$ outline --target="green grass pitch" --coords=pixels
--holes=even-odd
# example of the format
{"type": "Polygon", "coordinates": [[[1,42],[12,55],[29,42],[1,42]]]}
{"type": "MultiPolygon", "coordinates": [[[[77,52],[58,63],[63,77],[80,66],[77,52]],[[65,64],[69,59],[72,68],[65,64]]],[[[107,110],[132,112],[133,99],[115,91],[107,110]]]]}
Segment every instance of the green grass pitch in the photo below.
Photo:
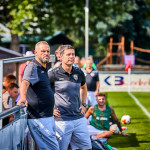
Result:
{"type": "MultiPolygon", "coordinates": [[[[126,137],[119,134],[120,135],[114,135],[108,140],[108,144],[117,148],[119,149],[117,150],[150,150],[150,118],[147,117],[144,113],[139,106],[137,106],[133,99],[129,96],[127,92],[108,92],[106,96],[107,101],[108,105],[112,106],[114,109],[116,114],[119,119],[124,115],[130,115],[132,120],[131,119],[131,124],[127,125],[123,125],[122,123],[122,126],[127,126],[127,130],[125,132],[130,134],[131,135],[126,137]]],[[[150,93],[148,92],[132,92],[132,93],[146,109],[150,112],[150,93]]]]}

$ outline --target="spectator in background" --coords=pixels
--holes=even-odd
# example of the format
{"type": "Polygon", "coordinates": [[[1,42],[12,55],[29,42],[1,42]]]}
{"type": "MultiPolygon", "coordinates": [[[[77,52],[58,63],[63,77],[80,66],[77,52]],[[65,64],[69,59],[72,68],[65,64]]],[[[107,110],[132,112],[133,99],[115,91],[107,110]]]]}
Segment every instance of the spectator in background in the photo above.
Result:
{"type": "MultiPolygon", "coordinates": [[[[10,83],[7,90],[3,95],[3,101],[2,99],[3,106],[3,110],[6,110],[11,108],[15,106],[15,100],[18,95],[18,90],[19,86],[15,83],[10,83]]],[[[10,116],[5,118],[4,120],[3,118],[3,126],[7,124],[12,121],[13,121],[14,117],[13,113],[11,116],[10,114],[10,116]]]]}
{"type": "Polygon", "coordinates": [[[83,57],[80,59],[80,66],[81,64],[80,68],[82,68],[84,65],[86,61],[86,59],[87,58],[83,57]]]}
{"type": "MultiPolygon", "coordinates": [[[[96,70],[97,69],[95,63],[93,61],[92,57],[88,57],[90,58],[91,58],[91,59],[93,63],[92,64],[92,68],[96,70]]],[[[87,65],[85,60],[85,62],[83,66],[84,69],[86,69],[87,65]]]]}
{"type": "Polygon", "coordinates": [[[6,88],[7,87],[3,86],[3,90],[2,93],[4,94],[6,92],[6,88]]]}
{"type": "Polygon", "coordinates": [[[78,67],[80,67],[80,58],[77,56],[75,56],[75,60],[73,66],[78,67]]]}
{"type": "Polygon", "coordinates": [[[18,95],[18,90],[19,86],[15,83],[11,83],[8,87],[7,91],[3,94],[3,106],[4,110],[11,108],[15,106],[15,99],[18,95]]]}
{"type": "Polygon", "coordinates": [[[60,61],[61,62],[60,49],[63,45],[60,45],[55,52],[56,58],[56,62],[60,61]]]}
{"type": "Polygon", "coordinates": [[[55,52],[56,58],[56,62],[54,66],[55,69],[57,67],[60,66],[61,62],[60,49],[63,45],[60,45],[55,52]]]}
{"type": "Polygon", "coordinates": [[[6,91],[8,87],[11,83],[15,83],[16,81],[16,76],[11,73],[7,75],[4,79],[3,85],[5,89],[6,87],[6,91]]]}
{"type": "Polygon", "coordinates": [[[83,73],[84,72],[86,79],[87,88],[88,92],[87,90],[87,95],[86,104],[90,106],[92,106],[96,104],[97,104],[96,97],[97,94],[99,90],[100,85],[99,80],[99,72],[96,70],[92,68],[93,61],[91,57],[90,57],[86,59],[86,69],[82,69],[83,73]]]}
{"type": "MultiPolygon", "coordinates": [[[[24,69],[26,66],[30,61],[26,61],[25,63],[20,64],[19,69],[19,86],[20,86],[22,81],[24,69]]],[[[27,51],[25,55],[26,57],[30,56],[34,56],[33,52],[31,51],[27,51]]]]}

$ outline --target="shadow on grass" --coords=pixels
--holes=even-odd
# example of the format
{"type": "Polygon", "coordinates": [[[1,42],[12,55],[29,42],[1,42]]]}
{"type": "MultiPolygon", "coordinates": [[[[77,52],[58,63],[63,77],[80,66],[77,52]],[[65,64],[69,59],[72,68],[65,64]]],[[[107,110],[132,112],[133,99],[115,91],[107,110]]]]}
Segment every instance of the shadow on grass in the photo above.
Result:
{"type": "MultiPolygon", "coordinates": [[[[135,108],[135,105],[124,105],[120,106],[116,105],[113,105],[113,108],[135,108]]],[[[109,105],[109,104],[108,103],[108,105],[109,105]]]]}
{"type": "MultiPolygon", "coordinates": [[[[115,135],[114,135],[108,140],[108,144],[117,148],[121,148],[132,147],[139,147],[139,143],[136,137],[136,135],[137,134],[134,133],[130,134],[130,136],[115,135]]],[[[150,144],[150,141],[149,142],[150,144]]]]}

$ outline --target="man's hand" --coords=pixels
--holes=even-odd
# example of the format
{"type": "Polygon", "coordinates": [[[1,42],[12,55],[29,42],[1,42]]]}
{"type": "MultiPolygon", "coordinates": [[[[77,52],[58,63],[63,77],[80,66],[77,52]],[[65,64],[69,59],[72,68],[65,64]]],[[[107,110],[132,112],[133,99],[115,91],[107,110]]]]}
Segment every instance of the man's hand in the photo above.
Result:
{"type": "Polygon", "coordinates": [[[27,108],[28,104],[26,99],[20,99],[17,103],[17,105],[21,105],[22,103],[22,106],[26,106],[27,108]]]}
{"type": "Polygon", "coordinates": [[[98,93],[98,90],[97,89],[94,93],[95,97],[98,93]]]}
{"type": "Polygon", "coordinates": [[[129,136],[131,135],[123,132],[122,133],[121,132],[122,136],[129,136]]]}
{"type": "Polygon", "coordinates": [[[22,106],[26,106],[27,108],[28,105],[26,97],[28,88],[30,84],[31,83],[26,80],[23,80],[21,84],[20,91],[20,99],[17,104],[17,105],[21,105],[22,103],[22,106]]]}
{"type": "Polygon", "coordinates": [[[82,105],[81,105],[79,109],[80,109],[82,114],[85,114],[87,109],[87,108],[82,105]]]}
{"type": "Polygon", "coordinates": [[[111,124],[109,131],[112,133],[110,134],[114,134],[115,131],[117,126],[116,124],[112,125],[111,124]]]}
{"type": "Polygon", "coordinates": [[[60,117],[60,111],[58,109],[54,109],[53,114],[54,117],[57,118],[55,117],[60,117]]]}

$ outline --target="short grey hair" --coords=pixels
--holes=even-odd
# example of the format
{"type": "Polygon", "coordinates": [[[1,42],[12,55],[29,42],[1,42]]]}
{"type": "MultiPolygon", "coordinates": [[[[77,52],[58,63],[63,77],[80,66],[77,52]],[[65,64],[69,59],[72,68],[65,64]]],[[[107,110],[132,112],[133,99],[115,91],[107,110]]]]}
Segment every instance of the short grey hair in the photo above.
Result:
{"type": "Polygon", "coordinates": [[[38,41],[40,42],[36,43],[35,48],[36,51],[39,47],[39,45],[44,44],[49,46],[50,47],[48,43],[45,41],[38,41]]]}
{"type": "Polygon", "coordinates": [[[63,55],[65,50],[70,49],[75,49],[70,45],[63,45],[61,46],[59,51],[61,56],[63,55]]]}

